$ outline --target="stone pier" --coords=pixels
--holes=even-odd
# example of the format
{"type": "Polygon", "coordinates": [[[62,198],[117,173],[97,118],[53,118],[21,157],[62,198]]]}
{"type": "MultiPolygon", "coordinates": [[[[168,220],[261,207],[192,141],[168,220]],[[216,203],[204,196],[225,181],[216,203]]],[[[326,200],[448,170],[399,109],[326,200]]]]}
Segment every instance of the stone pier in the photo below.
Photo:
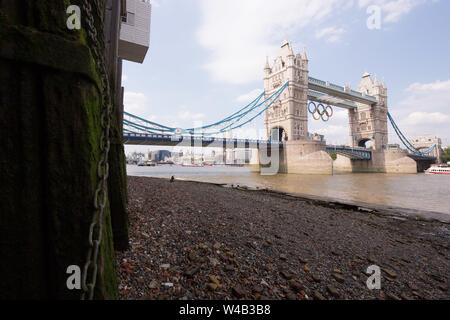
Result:
{"type": "Polygon", "coordinates": [[[378,151],[374,150],[372,153],[372,160],[352,160],[339,154],[333,164],[335,171],[351,173],[385,173],[408,174],[416,174],[418,171],[416,161],[408,157],[407,152],[403,150],[384,150],[378,151]]]}

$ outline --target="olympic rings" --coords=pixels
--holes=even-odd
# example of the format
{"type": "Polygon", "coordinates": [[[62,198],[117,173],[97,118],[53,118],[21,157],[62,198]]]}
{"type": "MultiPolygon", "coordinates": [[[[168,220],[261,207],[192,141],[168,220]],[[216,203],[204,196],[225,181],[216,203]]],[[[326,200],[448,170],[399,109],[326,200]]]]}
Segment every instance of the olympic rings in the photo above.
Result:
{"type": "Polygon", "coordinates": [[[314,120],[318,120],[322,119],[322,121],[327,122],[333,116],[334,112],[332,107],[328,105],[326,107],[322,104],[320,102],[317,106],[315,102],[309,102],[308,106],[308,110],[312,115],[314,120]],[[313,109],[310,107],[313,106],[313,109]]]}

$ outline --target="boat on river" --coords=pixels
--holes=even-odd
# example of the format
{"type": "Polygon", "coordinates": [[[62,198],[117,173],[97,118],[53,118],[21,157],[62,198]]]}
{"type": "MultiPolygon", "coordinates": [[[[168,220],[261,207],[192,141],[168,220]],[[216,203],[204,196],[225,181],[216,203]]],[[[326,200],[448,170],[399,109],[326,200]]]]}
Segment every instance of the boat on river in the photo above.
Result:
{"type": "Polygon", "coordinates": [[[429,169],[424,172],[427,174],[435,174],[450,175],[450,166],[446,165],[442,165],[438,166],[433,166],[429,168],[429,169]]]}

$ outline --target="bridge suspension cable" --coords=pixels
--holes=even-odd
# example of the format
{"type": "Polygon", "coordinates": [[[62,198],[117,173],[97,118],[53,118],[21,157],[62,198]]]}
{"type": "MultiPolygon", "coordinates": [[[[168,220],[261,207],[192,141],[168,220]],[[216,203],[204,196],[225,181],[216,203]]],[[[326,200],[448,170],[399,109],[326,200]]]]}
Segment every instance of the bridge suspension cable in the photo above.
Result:
{"type": "Polygon", "coordinates": [[[390,121],[397,135],[405,147],[411,152],[418,155],[429,155],[437,146],[436,144],[429,148],[423,151],[419,150],[413,146],[413,145],[405,136],[398,127],[390,113],[388,112],[387,114],[390,121]]]}
{"type": "Polygon", "coordinates": [[[290,82],[288,81],[269,97],[261,101],[265,95],[264,91],[260,95],[247,105],[229,116],[217,122],[207,125],[195,128],[182,129],[165,126],[142,118],[124,111],[123,125],[124,125],[124,133],[137,133],[164,134],[183,134],[208,136],[222,134],[242,127],[250,123],[261,115],[277,101],[290,82]]]}

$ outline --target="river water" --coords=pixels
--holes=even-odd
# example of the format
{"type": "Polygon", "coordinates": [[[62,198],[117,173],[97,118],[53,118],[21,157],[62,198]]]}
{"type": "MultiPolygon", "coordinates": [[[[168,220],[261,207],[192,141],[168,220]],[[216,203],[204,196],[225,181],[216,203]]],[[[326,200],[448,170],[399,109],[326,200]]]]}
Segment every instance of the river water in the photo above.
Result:
{"type": "Polygon", "coordinates": [[[198,168],[164,165],[153,167],[140,167],[128,164],[127,169],[128,176],[146,176],[162,178],[169,178],[173,176],[179,179],[217,183],[231,184],[256,188],[262,188],[302,195],[310,195],[349,201],[427,211],[450,214],[450,175],[427,175],[423,174],[409,175],[377,174],[346,174],[336,173],[332,175],[288,175],[284,174],[272,176],[262,176],[256,173],[251,173],[248,167],[231,167],[219,166],[198,168]]]}

